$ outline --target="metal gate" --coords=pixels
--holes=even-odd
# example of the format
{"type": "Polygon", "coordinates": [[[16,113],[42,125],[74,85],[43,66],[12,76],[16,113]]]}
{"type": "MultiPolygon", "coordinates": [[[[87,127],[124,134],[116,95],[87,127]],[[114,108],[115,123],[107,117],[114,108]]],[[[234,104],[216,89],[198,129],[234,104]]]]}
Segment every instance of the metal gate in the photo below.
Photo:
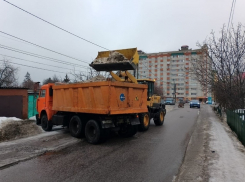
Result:
{"type": "Polygon", "coordinates": [[[37,110],[36,109],[36,103],[38,95],[33,94],[29,94],[28,97],[28,118],[29,118],[36,115],[37,114],[38,114],[37,110]]]}
{"type": "Polygon", "coordinates": [[[23,96],[0,96],[0,116],[10,117],[14,117],[21,118],[23,117],[23,112],[22,114],[23,108],[23,96]]]}

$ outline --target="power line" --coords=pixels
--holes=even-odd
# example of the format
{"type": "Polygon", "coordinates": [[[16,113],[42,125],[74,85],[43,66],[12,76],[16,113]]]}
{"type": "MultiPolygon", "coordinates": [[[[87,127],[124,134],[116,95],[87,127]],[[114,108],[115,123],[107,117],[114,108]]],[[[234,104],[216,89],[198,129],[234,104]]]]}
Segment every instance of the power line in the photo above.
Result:
{"type": "Polygon", "coordinates": [[[79,36],[64,29],[50,22],[39,17],[38,16],[31,13],[26,10],[23,9],[19,7],[18,6],[11,3],[5,0],[4,1],[17,8],[35,17],[36,18],[37,18],[45,22],[46,23],[47,23],[61,30],[74,36],[85,41],[94,45],[98,47],[102,48],[106,50],[110,50],[106,48],[101,46],[86,39],[79,36]]]}
{"type": "Polygon", "coordinates": [[[235,8],[236,0],[234,0],[233,13],[232,12],[231,22],[232,24],[234,12],[235,8]]]}
{"type": "Polygon", "coordinates": [[[0,35],[1,37],[14,41],[26,44],[26,45],[30,45],[29,44],[22,41],[21,41],[7,37],[0,35]]]}
{"type": "MultiPolygon", "coordinates": [[[[67,74],[67,73],[58,71],[51,70],[43,68],[36,67],[22,64],[17,63],[9,61],[7,62],[18,65],[23,66],[34,68],[36,69],[49,71],[54,72],[67,74]]],[[[0,60],[1,61],[6,61],[4,60],[0,60]]],[[[70,73],[68,73],[68,74],[69,74],[70,73]]]]}
{"type": "Polygon", "coordinates": [[[40,48],[44,49],[57,54],[70,58],[75,60],[83,62],[89,64],[87,62],[74,58],[58,52],[52,50],[36,44],[30,42],[25,40],[9,34],[2,31],[0,31],[0,33],[3,33],[4,34],[15,38],[28,43],[40,48]]]}
{"type": "Polygon", "coordinates": [[[64,69],[73,71],[75,70],[70,69],[57,66],[47,64],[34,61],[32,61],[24,59],[14,57],[6,55],[0,54],[1,55],[7,57],[14,58],[12,59],[17,59],[29,62],[31,62],[43,65],[51,66],[52,67],[64,69]]]}
{"type": "Polygon", "coordinates": [[[61,60],[53,58],[40,55],[29,52],[28,52],[18,49],[6,46],[0,44],[0,48],[6,49],[11,51],[16,52],[30,56],[36,57],[42,59],[51,60],[49,61],[57,62],[62,64],[74,66],[84,68],[90,68],[87,66],[82,66],[78,64],[66,62],[66,61],[61,60]]]}
{"type": "Polygon", "coordinates": [[[230,23],[231,24],[233,17],[234,11],[236,0],[233,0],[232,3],[230,14],[227,28],[227,33],[229,29],[229,27],[230,23]]]}

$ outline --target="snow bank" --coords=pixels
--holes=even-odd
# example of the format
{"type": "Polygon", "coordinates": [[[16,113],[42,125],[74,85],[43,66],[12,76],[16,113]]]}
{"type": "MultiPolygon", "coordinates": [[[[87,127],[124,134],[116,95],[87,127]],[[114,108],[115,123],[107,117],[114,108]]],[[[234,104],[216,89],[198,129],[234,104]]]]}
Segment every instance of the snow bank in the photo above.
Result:
{"type": "Polygon", "coordinates": [[[21,121],[21,119],[14,117],[0,117],[0,129],[2,125],[2,123],[10,121],[21,121]]]}
{"type": "Polygon", "coordinates": [[[232,182],[239,181],[244,181],[245,177],[245,151],[244,147],[236,137],[232,133],[229,127],[225,124],[215,120],[215,118],[211,118],[212,127],[209,133],[211,135],[210,148],[214,156],[214,160],[211,160],[209,169],[210,177],[210,182],[220,181],[227,182],[234,181],[232,182]]]}
{"type": "Polygon", "coordinates": [[[9,140],[18,139],[20,138],[32,136],[43,132],[41,128],[35,124],[36,123],[30,120],[22,120],[18,118],[12,117],[6,118],[8,117],[0,117],[0,142],[9,140]]]}
{"type": "Polygon", "coordinates": [[[28,119],[30,120],[36,120],[36,116],[33,116],[28,119]]]}

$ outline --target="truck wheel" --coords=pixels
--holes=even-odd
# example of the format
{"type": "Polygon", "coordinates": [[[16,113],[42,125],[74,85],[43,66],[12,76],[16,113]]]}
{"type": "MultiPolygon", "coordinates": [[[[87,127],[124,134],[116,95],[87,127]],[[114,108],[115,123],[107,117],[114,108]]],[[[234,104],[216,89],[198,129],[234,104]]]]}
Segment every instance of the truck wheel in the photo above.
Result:
{"type": "Polygon", "coordinates": [[[43,130],[46,131],[51,131],[53,126],[51,121],[48,121],[48,118],[46,114],[43,114],[41,117],[41,125],[43,130]]]}
{"type": "Polygon", "coordinates": [[[163,125],[164,121],[164,113],[163,109],[160,109],[158,114],[156,118],[154,118],[154,122],[156,126],[160,126],[163,125]]]}
{"type": "Polygon", "coordinates": [[[82,133],[82,122],[80,118],[78,118],[80,117],[76,115],[74,116],[70,119],[69,126],[69,130],[72,136],[77,138],[81,137],[82,133]]]}
{"type": "Polygon", "coordinates": [[[134,136],[137,132],[137,125],[127,125],[126,127],[122,128],[118,131],[119,136],[126,138],[134,136]]]}
{"type": "Polygon", "coordinates": [[[140,131],[144,131],[148,130],[150,124],[150,120],[149,113],[141,113],[143,114],[139,114],[139,118],[140,122],[139,129],[140,131]]]}
{"type": "Polygon", "coordinates": [[[93,144],[97,144],[103,141],[104,141],[105,138],[103,129],[101,129],[98,123],[94,120],[89,120],[86,125],[85,128],[85,136],[88,142],[89,143],[93,144]]]}

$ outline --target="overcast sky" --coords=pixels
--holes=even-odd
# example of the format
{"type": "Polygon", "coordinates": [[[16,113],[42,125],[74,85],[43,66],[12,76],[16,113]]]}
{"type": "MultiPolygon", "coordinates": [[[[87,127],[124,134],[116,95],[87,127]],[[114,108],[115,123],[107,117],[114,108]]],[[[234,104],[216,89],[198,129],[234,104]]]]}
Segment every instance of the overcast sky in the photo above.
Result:
{"type": "MultiPolygon", "coordinates": [[[[223,24],[228,24],[232,0],[128,0],[56,0],[8,0],[12,3],[52,23],[88,40],[108,49],[122,49],[135,47],[148,53],[157,52],[173,51],[177,50],[183,45],[189,45],[190,48],[195,49],[197,41],[202,42],[209,36],[212,29],[218,34],[223,24]]],[[[58,29],[14,7],[2,0],[0,0],[0,31],[7,33],[79,60],[76,60],[62,56],[20,41],[0,33],[0,45],[2,45],[32,53],[54,58],[63,61],[80,65],[85,67],[80,67],[76,66],[76,71],[86,71],[89,63],[97,56],[98,51],[103,51],[103,49],[73,36],[58,29]]],[[[0,48],[0,60],[2,60],[4,55],[10,56],[36,62],[60,67],[60,68],[44,65],[8,57],[14,66],[19,68],[18,77],[21,84],[27,71],[29,72],[33,81],[38,81],[42,82],[45,78],[51,77],[55,74],[59,77],[64,78],[66,72],[69,74],[75,67],[67,64],[63,64],[30,56],[0,48]],[[54,71],[49,71],[18,65],[14,63],[40,68],[52,70],[54,71]],[[58,71],[63,73],[53,72],[58,71]]],[[[245,0],[236,0],[235,9],[233,17],[233,24],[236,25],[239,21],[245,26],[245,0]]]]}

